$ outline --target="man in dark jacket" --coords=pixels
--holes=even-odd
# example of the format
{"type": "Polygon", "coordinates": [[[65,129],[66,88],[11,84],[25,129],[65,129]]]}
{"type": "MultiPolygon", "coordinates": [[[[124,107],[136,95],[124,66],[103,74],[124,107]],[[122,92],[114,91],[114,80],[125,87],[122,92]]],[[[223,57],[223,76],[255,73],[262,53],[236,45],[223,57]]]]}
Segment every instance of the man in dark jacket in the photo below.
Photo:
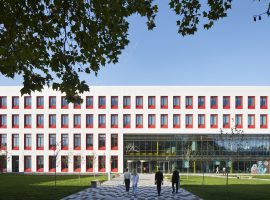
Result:
{"type": "Polygon", "coordinates": [[[176,193],[178,193],[179,183],[179,177],[180,179],[179,173],[176,167],[174,171],[173,170],[172,181],[172,189],[173,189],[172,193],[174,193],[175,192],[175,188],[174,185],[176,185],[176,189],[176,193]]]}
{"type": "Polygon", "coordinates": [[[157,186],[158,197],[159,195],[160,197],[161,189],[161,184],[163,184],[163,174],[160,170],[160,168],[159,168],[155,175],[155,183],[157,186]]]}

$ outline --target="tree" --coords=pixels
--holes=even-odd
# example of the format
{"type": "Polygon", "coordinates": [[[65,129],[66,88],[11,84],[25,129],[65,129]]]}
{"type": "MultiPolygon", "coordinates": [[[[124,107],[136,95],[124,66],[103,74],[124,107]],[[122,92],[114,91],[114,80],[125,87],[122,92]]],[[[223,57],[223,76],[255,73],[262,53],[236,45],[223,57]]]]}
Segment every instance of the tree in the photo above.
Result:
{"type": "MultiPolygon", "coordinates": [[[[0,0],[0,9],[5,12],[0,12],[0,73],[7,77],[13,78],[17,75],[22,76],[24,80],[21,94],[29,94],[33,91],[41,91],[44,86],[49,86],[66,94],[68,101],[75,102],[82,101],[78,94],[89,91],[89,87],[84,80],[80,80],[79,74],[84,73],[88,74],[93,73],[97,75],[100,68],[108,63],[117,63],[120,55],[129,42],[128,35],[129,26],[128,17],[134,14],[147,18],[147,26],[150,31],[155,27],[155,17],[158,11],[158,5],[154,4],[153,0],[81,0],[74,1],[70,0],[46,0],[8,1],[0,0]]],[[[178,33],[183,36],[195,34],[200,24],[206,29],[211,28],[216,21],[227,16],[227,12],[231,7],[232,0],[208,0],[206,6],[199,0],[168,0],[169,6],[178,17],[176,24],[178,27],[178,33]]]]}

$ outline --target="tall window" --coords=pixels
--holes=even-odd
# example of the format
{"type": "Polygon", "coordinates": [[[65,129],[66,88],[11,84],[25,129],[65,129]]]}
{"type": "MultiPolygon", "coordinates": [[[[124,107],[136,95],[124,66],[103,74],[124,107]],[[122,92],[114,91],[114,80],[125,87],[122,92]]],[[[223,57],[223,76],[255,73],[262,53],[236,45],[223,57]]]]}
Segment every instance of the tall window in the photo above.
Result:
{"type": "Polygon", "coordinates": [[[37,171],[39,172],[43,172],[44,170],[44,156],[37,156],[37,171]]]}
{"type": "Polygon", "coordinates": [[[44,148],[44,134],[37,134],[37,148],[36,146],[37,150],[43,150],[44,148]]]}
{"type": "Polygon", "coordinates": [[[87,114],[86,117],[86,128],[93,128],[93,114],[87,114]]]}
{"type": "Polygon", "coordinates": [[[223,109],[230,109],[230,97],[228,96],[224,96],[223,99],[223,109]]]}
{"type": "Polygon", "coordinates": [[[111,150],[118,150],[118,134],[111,134],[111,150]]]}
{"type": "Polygon", "coordinates": [[[81,134],[74,134],[74,150],[80,150],[81,148],[81,134]]]}
{"type": "Polygon", "coordinates": [[[87,96],[86,99],[86,108],[88,109],[92,109],[93,107],[93,96],[87,96]]]}
{"type": "Polygon", "coordinates": [[[105,109],[106,107],[106,97],[104,96],[99,96],[98,98],[99,102],[98,100],[99,106],[100,109],[105,109]]]}
{"type": "Polygon", "coordinates": [[[255,109],[255,96],[248,96],[248,109],[255,109]]]}
{"type": "Polygon", "coordinates": [[[211,96],[210,98],[210,102],[211,106],[210,104],[211,109],[217,109],[218,107],[218,97],[216,96],[211,96]]]}
{"type": "Polygon", "coordinates": [[[173,117],[173,127],[176,128],[180,128],[180,114],[174,114],[173,117]]]}
{"type": "Polygon", "coordinates": [[[253,114],[249,114],[248,117],[248,128],[255,128],[255,115],[253,114]]]}
{"type": "Polygon", "coordinates": [[[24,99],[24,108],[27,109],[31,109],[31,104],[32,104],[31,100],[31,96],[25,96],[24,99]]]}
{"type": "Polygon", "coordinates": [[[61,146],[62,150],[68,150],[69,141],[68,136],[68,134],[61,134],[61,146]]]}
{"type": "Polygon", "coordinates": [[[25,134],[25,136],[24,141],[25,139],[24,144],[24,149],[27,150],[31,150],[32,145],[31,134],[25,134]]]}
{"type": "Polygon", "coordinates": [[[198,108],[201,109],[205,109],[205,96],[199,96],[198,99],[198,108]]]}
{"type": "Polygon", "coordinates": [[[6,150],[7,146],[7,134],[0,134],[0,150],[6,150]]]}
{"type": "Polygon", "coordinates": [[[191,114],[186,114],[186,128],[193,128],[193,115],[191,114]]]}
{"type": "Polygon", "coordinates": [[[74,114],[74,120],[73,125],[74,123],[74,128],[81,128],[81,115],[79,114],[74,114]]]}
{"type": "Polygon", "coordinates": [[[93,134],[86,134],[86,149],[89,150],[93,150],[93,134]]]}
{"type": "Polygon", "coordinates": [[[218,115],[216,114],[211,114],[210,117],[210,127],[213,128],[218,128],[218,115]]]}
{"type": "Polygon", "coordinates": [[[118,115],[116,114],[112,114],[111,117],[111,128],[118,128],[118,115]]]}
{"type": "Polygon", "coordinates": [[[105,150],[106,148],[106,135],[104,134],[99,134],[99,143],[98,144],[99,150],[105,150]]]}
{"type": "Polygon", "coordinates": [[[267,96],[261,96],[260,99],[260,108],[263,109],[267,109],[267,99],[268,101],[267,96]]]}
{"type": "Polygon", "coordinates": [[[12,115],[12,128],[19,128],[19,116],[17,113],[16,115],[12,115]]]}
{"type": "Polygon", "coordinates": [[[99,172],[105,172],[106,170],[106,165],[105,156],[98,156],[98,168],[99,172]]]}
{"type": "Polygon", "coordinates": [[[155,128],[155,120],[156,122],[155,118],[155,114],[149,114],[148,117],[148,128],[155,128]]]}
{"type": "Polygon", "coordinates": [[[193,97],[191,96],[186,96],[186,109],[192,109],[193,107],[193,97]]]}
{"type": "Polygon", "coordinates": [[[173,108],[176,109],[180,109],[180,96],[174,96],[173,99],[173,108]]]}
{"type": "Polygon", "coordinates": [[[61,172],[68,172],[69,157],[70,156],[61,156],[61,172]]]}
{"type": "Polygon", "coordinates": [[[55,150],[56,148],[56,134],[52,133],[50,133],[49,136],[49,149],[51,150],[55,150]]]}
{"type": "Polygon", "coordinates": [[[55,170],[56,165],[56,161],[55,156],[49,156],[49,172],[55,172],[56,168],[55,170]]]}
{"type": "Polygon", "coordinates": [[[12,150],[19,150],[19,134],[12,134],[12,150]]]}
{"type": "Polygon", "coordinates": [[[118,172],[118,156],[111,156],[111,171],[114,172],[118,172]]]}
{"type": "Polygon", "coordinates": [[[111,99],[111,109],[117,109],[118,107],[118,97],[116,96],[112,96],[111,99]]]}
{"type": "Polygon", "coordinates": [[[86,156],[86,172],[93,172],[93,156],[86,156]]]}
{"type": "Polygon", "coordinates": [[[267,116],[266,114],[261,114],[260,117],[260,128],[267,128],[268,126],[267,125],[268,121],[267,116]]]}
{"type": "Polygon", "coordinates": [[[67,99],[66,101],[66,97],[62,96],[61,99],[61,108],[64,109],[68,109],[68,104],[69,106],[67,99]]]}
{"type": "Polygon", "coordinates": [[[143,115],[141,114],[136,114],[136,128],[143,128],[143,115]]]}
{"type": "Polygon", "coordinates": [[[49,108],[51,109],[55,109],[56,107],[56,96],[50,96],[49,99],[49,108]]]}
{"type": "Polygon", "coordinates": [[[7,115],[5,115],[1,114],[0,117],[0,128],[7,128],[7,115]]]}
{"type": "Polygon", "coordinates": [[[81,170],[81,156],[75,156],[73,157],[74,161],[74,172],[80,172],[81,170]]]}
{"type": "Polygon", "coordinates": [[[26,114],[28,115],[24,115],[24,127],[27,128],[31,128],[32,120],[32,118],[30,114],[26,114]]]}
{"type": "Polygon", "coordinates": [[[205,114],[199,114],[198,117],[198,128],[205,128],[205,114]]]}
{"type": "Polygon", "coordinates": [[[61,128],[68,128],[69,126],[69,121],[68,114],[62,114],[61,117],[61,128]]]}
{"type": "Polygon", "coordinates": [[[228,114],[224,114],[223,117],[223,128],[230,128],[230,115],[228,114]]]}
{"type": "Polygon", "coordinates": [[[24,156],[24,171],[27,172],[31,172],[31,156],[24,156]]]}
{"type": "Polygon", "coordinates": [[[73,108],[76,109],[81,109],[81,103],[80,102],[76,102],[73,104],[73,108]]]}
{"type": "Polygon", "coordinates": [[[143,97],[141,96],[136,96],[136,108],[138,109],[142,109],[143,107],[143,97]]]}
{"type": "Polygon", "coordinates": [[[155,97],[153,96],[149,96],[148,99],[148,108],[151,109],[155,109],[155,97]]]}
{"type": "Polygon", "coordinates": [[[39,114],[38,113],[36,122],[37,124],[37,128],[44,128],[44,115],[43,114],[39,114]]]}
{"type": "Polygon", "coordinates": [[[243,127],[242,122],[243,121],[242,118],[242,114],[236,114],[235,117],[235,124],[236,128],[242,128],[243,127]]]}
{"type": "Polygon", "coordinates": [[[99,128],[106,128],[106,115],[104,114],[99,114],[98,117],[98,122],[99,128]]]}
{"type": "Polygon", "coordinates": [[[0,96],[0,109],[6,109],[7,107],[7,97],[5,96],[0,96]]]}
{"type": "Polygon", "coordinates": [[[161,122],[161,128],[168,128],[168,115],[166,114],[161,114],[161,119],[160,124],[161,122]]]}
{"type": "Polygon", "coordinates": [[[12,99],[12,108],[15,109],[19,109],[19,97],[17,96],[13,96],[12,99]]]}
{"type": "Polygon", "coordinates": [[[243,107],[243,97],[241,96],[236,96],[235,99],[235,108],[238,109],[242,109],[243,107]]]}
{"type": "Polygon", "coordinates": [[[36,97],[36,108],[39,109],[43,109],[44,107],[44,97],[43,96],[40,96],[36,97]]]}
{"type": "Polygon", "coordinates": [[[130,109],[131,105],[131,101],[130,96],[124,96],[123,99],[123,108],[126,109],[130,109]]]}
{"type": "Polygon", "coordinates": [[[56,128],[56,115],[54,114],[50,114],[49,117],[49,128],[56,128]]]}
{"type": "Polygon", "coordinates": [[[130,118],[130,114],[124,114],[123,117],[123,127],[126,128],[130,128],[131,122],[130,118]]]}
{"type": "Polygon", "coordinates": [[[168,97],[166,96],[161,96],[161,109],[167,109],[168,107],[168,97]]]}

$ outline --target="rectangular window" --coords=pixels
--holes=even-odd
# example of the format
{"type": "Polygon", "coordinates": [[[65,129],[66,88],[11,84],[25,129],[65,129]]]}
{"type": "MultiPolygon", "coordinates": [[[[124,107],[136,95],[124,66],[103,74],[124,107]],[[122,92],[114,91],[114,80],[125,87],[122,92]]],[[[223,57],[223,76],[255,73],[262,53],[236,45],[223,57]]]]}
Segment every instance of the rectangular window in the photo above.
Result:
{"type": "Polygon", "coordinates": [[[69,157],[70,156],[61,156],[61,172],[68,172],[69,157]]]}
{"type": "Polygon", "coordinates": [[[205,128],[205,114],[199,114],[198,117],[198,128],[205,128]]]}
{"type": "Polygon", "coordinates": [[[19,116],[17,113],[16,115],[12,115],[12,128],[19,128],[19,116]]]}
{"type": "Polygon", "coordinates": [[[69,126],[69,119],[68,114],[62,114],[61,117],[61,128],[68,128],[69,126]]]}
{"type": "Polygon", "coordinates": [[[94,159],[93,161],[93,156],[86,156],[86,172],[93,172],[93,165],[94,159]]]}
{"type": "Polygon", "coordinates": [[[130,128],[131,123],[130,114],[124,114],[123,117],[123,127],[126,128],[130,128]]]}
{"type": "Polygon", "coordinates": [[[198,99],[198,108],[201,109],[205,109],[205,96],[199,96],[198,99]]]}
{"type": "Polygon", "coordinates": [[[56,134],[52,133],[50,133],[49,136],[49,150],[56,150],[56,134]]]}
{"type": "Polygon", "coordinates": [[[50,114],[49,117],[49,128],[56,128],[56,115],[54,114],[50,114]]]}
{"type": "Polygon", "coordinates": [[[25,116],[24,114],[24,128],[31,128],[32,120],[32,118],[30,114],[26,114],[25,116]]]}
{"type": "Polygon", "coordinates": [[[218,128],[218,115],[216,114],[211,114],[210,117],[210,127],[213,128],[218,128]]]}
{"type": "Polygon", "coordinates": [[[69,106],[67,99],[66,101],[66,97],[62,96],[61,99],[61,108],[64,109],[68,109],[68,105],[69,106]]]}
{"type": "Polygon", "coordinates": [[[69,142],[68,134],[61,134],[61,149],[64,150],[68,150],[69,142]]]}
{"type": "Polygon", "coordinates": [[[7,148],[7,134],[0,134],[0,150],[6,150],[7,148]]]}
{"type": "Polygon", "coordinates": [[[248,109],[255,109],[255,96],[248,96],[248,109]]]}
{"type": "Polygon", "coordinates": [[[168,97],[166,96],[161,96],[161,109],[167,109],[168,107],[168,97]]]}
{"type": "Polygon", "coordinates": [[[111,109],[118,109],[118,97],[116,96],[112,96],[111,99],[111,109]]]}
{"type": "Polygon", "coordinates": [[[81,134],[74,134],[74,150],[81,150],[81,134]]]}
{"type": "Polygon", "coordinates": [[[12,108],[15,109],[19,109],[19,97],[17,96],[13,96],[12,99],[12,108]]]}
{"type": "Polygon", "coordinates": [[[76,109],[81,109],[81,103],[80,102],[76,102],[74,103],[73,104],[73,108],[76,109]]]}
{"type": "Polygon", "coordinates": [[[243,122],[242,114],[236,114],[235,117],[235,127],[238,128],[243,128],[243,125],[242,120],[243,122]]]}
{"type": "Polygon", "coordinates": [[[106,107],[106,97],[104,96],[99,96],[98,99],[98,104],[100,109],[105,109],[106,107]]]}
{"type": "Polygon", "coordinates": [[[87,96],[86,99],[86,108],[89,109],[93,109],[93,96],[87,96]]]}
{"type": "Polygon", "coordinates": [[[31,109],[31,104],[32,104],[31,100],[31,96],[25,96],[24,99],[24,108],[27,109],[31,109]]]}
{"type": "Polygon", "coordinates": [[[149,96],[148,99],[148,108],[151,109],[155,109],[155,97],[153,96],[149,96]]]}
{"type": "Polygon", "coordinates": [[[193,115],[191,114],[186,114],[186,128],[193,128],[193,115]]]}
{"type": "Polygon", "coordinates": [[[49,172],[55,172],[56,168],[56,161],[55,156],[49,156],[49,172]]]}
{"type": "Polygon", "coordinates": [[[161,128],[168,128],[168,115],[166,114],[161,114],[161,119],[160,124],[161,122],[161,128]]]}
{"type": "Polygon", "coordinates": [[[235,99],[235,108],[238,109],[242,109],[243,107],[243,97],[241,96],[236,96],[235,99]]]}
{"type": "Polygon", "coordinates": [[[31,134],[25,134],[24,137],[25,135],[24,142],[24,149],[27,150],[31,150],[32,145],[31,134]]]}
{"type": "Polygon", "coordinates": [[[143,115],[141,114],[136,114],[136,128],[143,128],[143,115]]]}
{"type": "Polygon", "coordinates": [[[44,134],[37,134],[37,143],[36,141],[37,147],[36,146],[37,150],[44,150],[44,134]]]}
{"type": "Polygon", "coordinates": [[[98,171],[101,172],[105,172],[106,170],[106,161],[105,156],[98,156],[98,171]]]}
{"type": "Polygon", "coordinates": [[[180,114],[173,114],[173,128],[180,128],[180,114]]]}
{"type": "Polygon", "coordinates": [[[36,108],[39,109],[43,109],[44,107],[44,97],[42,96],[37,96],[36,99],[36,108]]]}
{"type": "Polygon", "coordinates": [[[81,115],[79,114],[74,114],[74,123],[73,121],[74,128],[81,128],[81,115]]]}
{"type": "Polygon", "coordinates": [[[44,115],[43,114],[39,114],[38,113],[36,122],[37,124],[37,128],[44,128],[44,115]]]}
{"type": "Polygon", "coordinates": [[[210,98],[210,102],[211,106],[210,104],[211,109],[217,109],[218,107],[218,97],[216,96],[211,96],[210,98]]]}
{"type": "Polygon", "coordinates": [[[223,109],[230,109],[230,97],[228,96],[224,96],[223,99],[223,109]]]}
{"type": "Polygon", "coordinates": [[[111,128],[118,128],[118,115],[116,114],[112,114],[111,117],[111,128]]]}
{"type": "Polygon", "coordinates": [[[255,115],[253,114],[249,114],[248,117],[248,128],[255,128],[255,115]]]}
{"type": "Polygon", "coordinates": [[[114,172],[118,172],[118,156],[111,156],[111,171],[114,172]]]}
{"type": "Polygon", "coordinates": [[[148,128],[155,128],[155,123],[156,119],[155,118],[155,114],[149,114],[148,117],[148,128]]]}
{"type": "Polygon", "coordinates": [[[186,109],[192,109],[193,107],[193,97],[191,96],[186,96],[186,109]]]}
{"type": "Polygon", "coordinates": [[[99,134],[99,139],[98,137],[99,141],[98,146],[99,150],[105,150],[106,148],[106,138],[105,134],[99,134]]]}
{"type": "Polygon", "coordinates": [[[111,134],[111,150],[118,150],[118,134],[111,134]]]}
{"type": "Polygon", "coordinates": [[[50,96],[49,99],[49,109],[56,109],[56,96],[50,96]]]}
{"type": "Polygon", "coordinates": [[[5,96],[0,96],[0,109],[6,109],[7,107],[7,97],[5,96]]]}
{"type": "Polygon", "coordinates": [[[123,108],[126,109],[130,109],[131,107],[131,100],[130,96],[124,96],[123,99],[123,108]]]}
{"type": "Polygon", "coordinates": [[[0,115],[0,128],[7,128],[7,115],[0,115]]]}
{"type": "Polygon", "coordinates": [[[106,128],[106,115],[104,114],[99,114],[98,117],[98,122],[99,128],[106,128]]]}
{"type": "Polygon", "coordinates": [[[263,109],[267,109],[268,106],[267,105],[268,101],[267,96],[261,96],[260,99],[260,108],[263,109]]]}
{"type": "Polygon", "coordinates": [[[176,109],[180,109],[181,105],[180,107],[180,96],[173,96],[173,108],[176,109]]]}
{"type": "Polygon", "coordinates": [[[81,172],[81,156],[75,156],[73,157],[74,163],[74,167],[73,165],[74,169],[74,172],[81,172]]]}
{"type": "Polygon", "coordinates": [[[19,150],[19,134],[12,134],[12,150],[19,150]]]}
{"type": "Polygon", "coordinates": [[[223,117],[223,128],[230,128],[230,115],[228,114],[224,114],[223,117]]]}
{"type": "Polygon", "coordinates": [[[44,156],[38,156],[36,157],[37,161],[36,160],[37,163],[37,172],[44,172],[44,156]]]}
{"type": "Polygon", "coordinates": [[[31,172],[32,171],[31,166],[31,156],[24,156],[24,172],[31,172]]]}
{"type": "Polygon", "coordinates": [[[267,128],[268,126],[267,127],[268,121],[267,117],[269,117],[265,114],[261,114],[260,117],[260,128],[267,128]]]}
{"type": "Polygon", "coordinates": [[[143,109],[143,97],[141,96],[136,96],[136,109],[143,109]]]}
{"type": "Polygon", "coordinates": [[[93,128],[93,114],[87,114],[86,117],[86,128],[93,128]]]}
{"type": "Polygon", "coordinates": [[[93,150],[93,134],[86,134],[86,149],[89,150],[93,150]]]}

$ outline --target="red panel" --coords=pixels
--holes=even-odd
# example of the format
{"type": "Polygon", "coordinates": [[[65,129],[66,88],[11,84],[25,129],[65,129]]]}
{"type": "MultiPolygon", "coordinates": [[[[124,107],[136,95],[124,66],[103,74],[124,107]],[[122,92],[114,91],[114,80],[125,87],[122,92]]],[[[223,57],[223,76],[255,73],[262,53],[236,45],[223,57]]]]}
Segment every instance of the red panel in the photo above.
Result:
{"type": "Polygon", "coordinates": [[[118,150],[118,146],[114,147],[112,147],[111,150],[118,150]]]}
{"type": "Polygon", "coordinates": [[[61,125],[61,128],[68,128],[70,126],[66,125],[61,125]]]}
{"type": "Polygon", "coordinates": [[[50,125],[49,128],[56,128],[56,125],[50,125]]]}
{"type": "Polygon", "coordinates": [[[68,168],[64,168],[60,171],[63,172],[68,172],[68,168]]]}
{"type": "Polygon", "coordinates": [[[89,150],[93,150],[93,146],[90,146],[85,149],[89,150]]]}
{"type": "Polygon", "coordinates": [[[74,128],[81,128],[81,125],[74,125],[74,128]]]}
{"type": "Polygon", "coordinates": [[[177,125],[173,125],[173,128],[180,128],[180,124],[175,124],[177,125]]]}
{"type": "Polygon", "coordinates": [[[110,171],[114,172],[118,172],[118,168],[114,168],[110,171]]]}
{"type": "Polygon", "coordinates": [[[49,168],[49,172],[55,172],[57,170],[55,168],[51,168],[50,170],[49,168]]]}
{"type": "Polygon", "coordinates": [[[76,172],[81,172],[81,168],[77,168],[73,171],[76,172]]]}
{"type": "Polygon", "coordinates": [[[105,145],[104,147],[99,147],[99,150],[106,150],[106,149],[105,145]]]}
{"type": "Polygon", "coordinates": [[[86,125],[86,128],[93,128],[93,125],[86,125]]]}
{"type": "Polygon", "coordinates": [[[75,147],[74,150],[81,150],[81,147],[75,147]]]}
{"type": "Polygon", "coordinates": [[[44,147],[38,147],[37,150],[44,150],[44,147]]]}
{"type": "Polygon", "coordinates": [[[56,150],[56,147],[55,146],[51,146],[50,145],[49,150],[56,150]]]}
{"type": "Polygon", "coordinates": [[[118,128],[118,125],[111,125],[111,128],[118,128]]]}
{"type": "Polygon", "coordinates": [[[93,172],[93,168],[87,168],[86,171],[89,172],[93,172]]]}
{"type": "Polygon", "coordinates": [[[68,150],[68,147],[63,147],[60,149],[64,150],[68,150]]]}
{"type": "Polygon", "coordinates": [[[44,172],[44,168],[41,168],[36,171],[38,172],[44,172]]]}

